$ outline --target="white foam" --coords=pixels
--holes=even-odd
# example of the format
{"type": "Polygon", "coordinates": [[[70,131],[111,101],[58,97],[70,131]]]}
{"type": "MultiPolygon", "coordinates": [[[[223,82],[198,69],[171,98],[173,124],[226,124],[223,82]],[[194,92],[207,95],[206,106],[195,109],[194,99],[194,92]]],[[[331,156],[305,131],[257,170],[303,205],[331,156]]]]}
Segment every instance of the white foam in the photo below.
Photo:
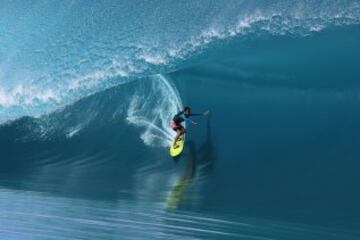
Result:
{"type": "Polygon", "coordinates": [[[158,54],[142,53],[144,54],[139,55],[139,58],[143,60],[148,63],[156,65],[162,65],[167,63],[166,59],[158,54]]]}
{"type": "Polygon", "coordinates": [[[238,19],[234,24],[211,24],[199,33],[176,47],[171,47],[167,49],[167,55],[171,58],[184,58],[195,51],[203,49],[210,45],[214,41],[263,32],[273,35],[284,35],[288,34],[300,36],[307,36],[313,32],[318,32],[332,26],[340,26],[345,25],[360,24],[360,4],[355,2],[347,4],[335,3],[326,3],[323,9],[320,10],[316,7],[307,6],[300,3],[288,4],[284,6],[275,4],[270,5],[268,9],[255,9],[242,12],[239,14],[238,19]]]}
{"type": "Polygon", "coordinates": [[[148,83],[144,83],[147,87],[143,88],[139,87],[131,99],[126,119],[131,124],[145,129],[140,137],[146,145],[153,146],[168,146],[172,140],[175,134],[170,127],[170,123],[173,116],[182,108],[182,104],[180,96],[175,86],[171,82],[171,80],[166,78],[162,75],[154,75],[151,80],[150,89],[148,89],[148,83]]]}
{"type": "Polygon", "coordinates": [[[311,33],[312,32],[319,32],[324,29],[324,26],[320,24],[312,26],[310,28],[311,33]]]}
{"type": "Polygon", "coordinates": [[[3,107],[8,108],[10,106],[14,105],[16,101],[12,95],[8,95],[4,89],[0,86],[0,105],[3,107]]]}
{"type": "Polygon", "coordinates": [[[71,138],[79,133],[82,129],[82,125],[78,125],[78,126],[73,127],[69,129],[68,133],[66,135],[67,138],[71,138]]]}
{"type": "Polygon", "coordinates": [[[34,102],[47,102],[52,101],[56,102],[60,100],[59,96],[56,94],[54,89],[41,89],[34,85],[28,85],[24,83],[20,83],[14,87],[9,89],[5,89],[0,86],[0,105],[5,108],[8,108],[22,104],[25,105],[30,105],[34,102]]]}
{"type": "MultiPolygon", "coordinates": [[[[0,85],[0,112],[3,122],[26,115],[35,116],[46,114],[59,108],[72,103],[80,98],[84,97],[107,88],[127,82],[127,75],[141,71],[131,64],[122,64],[114,60],[110,66],[101,70],[95,70],[85,74],[62,73],[68,75],[68,79],[61,79],[61,81],[52,77],[47,78],[43,77],[38,82],[28,78],[25,79],[20,77],[23,81],[13,82],[9,87],[4,84],[0,85]],[[117,77],[121,77],[121,80],[111,81],[110,80],[117,77]]],[[[0,75],[0,82],[4,82],[5,77],[0,75]]]]}

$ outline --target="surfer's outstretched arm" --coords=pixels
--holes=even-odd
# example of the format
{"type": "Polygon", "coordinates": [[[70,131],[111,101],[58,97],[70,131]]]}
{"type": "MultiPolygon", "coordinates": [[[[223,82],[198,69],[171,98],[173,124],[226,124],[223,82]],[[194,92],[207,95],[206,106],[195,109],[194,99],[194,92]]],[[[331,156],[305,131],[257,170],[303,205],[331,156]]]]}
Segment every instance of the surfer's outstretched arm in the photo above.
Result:
{"type": "Polygon", "coordinates": [[[202,113],[191,113],[190,116],[207,116],[208,115],[210,111],[208,110],[202,113]]]}
{"type": "Polygon", "coordinates": [[[197,122],[193,121],[192,121],[190,117],[193,116],[207,116],[209,114],[209,110],[206,111],[202,113],[191,113],[187,119],[186,117],[186,121],[191,123],[195,125],[197,125],[197,122]]]}

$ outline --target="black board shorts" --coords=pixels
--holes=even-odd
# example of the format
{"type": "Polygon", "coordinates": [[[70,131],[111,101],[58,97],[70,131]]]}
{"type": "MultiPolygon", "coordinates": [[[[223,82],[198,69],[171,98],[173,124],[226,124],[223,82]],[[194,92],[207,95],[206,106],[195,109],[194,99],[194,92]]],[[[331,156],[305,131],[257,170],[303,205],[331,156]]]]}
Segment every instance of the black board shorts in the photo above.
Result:
{"type": "Polygon", "coordinates": [[[172,129],[175,131],[181,130],[185,128],[180,124],[176,124],[174,121],[172,124],[172,129]]]}

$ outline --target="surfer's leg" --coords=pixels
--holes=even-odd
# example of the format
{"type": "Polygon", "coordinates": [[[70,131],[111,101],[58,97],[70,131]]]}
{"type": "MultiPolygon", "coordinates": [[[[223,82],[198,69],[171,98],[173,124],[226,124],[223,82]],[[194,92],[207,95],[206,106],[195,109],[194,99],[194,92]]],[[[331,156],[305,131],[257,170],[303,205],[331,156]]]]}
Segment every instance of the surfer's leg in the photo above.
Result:
{"type": "Polygon", "coordinates": [[[182,133],[181,129],[178,129],[176,130],[177,134],[174,140],[173,144],[173,148],[176,148],[178,146],[176,144],[179,138],[182,134],[182,133]]]}
{"type": "Polygon", "coordinates": [[[182,127],[182,128],[177,129],[177,134],[174,140],[173,147],[173,148],[177,148],[178,147],[177,144],[176,144],[179,139],[185,132],[185,128],[182,127]]]}

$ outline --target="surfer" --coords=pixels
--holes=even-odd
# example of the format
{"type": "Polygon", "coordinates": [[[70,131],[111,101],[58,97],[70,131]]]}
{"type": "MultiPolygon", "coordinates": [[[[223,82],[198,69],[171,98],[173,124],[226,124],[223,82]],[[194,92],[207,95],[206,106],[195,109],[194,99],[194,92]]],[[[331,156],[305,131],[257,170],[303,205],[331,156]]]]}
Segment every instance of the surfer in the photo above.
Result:
{"type": "Polygon", "coordinates": [[[176,114],[173,119],[171,125],[171,127],[177,134],[174,140],[173,147],[174,149],[178,147],[176,143],[180,138],[186,131],[186,130],[182,124],[181,123],[185,121],[195,125],[198,124],[189,117],[194,116],[202,116],[200,115],[207,116],[209,112],[210,111],[206,111],[203,113],[191,113],[191,111],[190,107],[186,106],[183,110],[176,114]]]}

